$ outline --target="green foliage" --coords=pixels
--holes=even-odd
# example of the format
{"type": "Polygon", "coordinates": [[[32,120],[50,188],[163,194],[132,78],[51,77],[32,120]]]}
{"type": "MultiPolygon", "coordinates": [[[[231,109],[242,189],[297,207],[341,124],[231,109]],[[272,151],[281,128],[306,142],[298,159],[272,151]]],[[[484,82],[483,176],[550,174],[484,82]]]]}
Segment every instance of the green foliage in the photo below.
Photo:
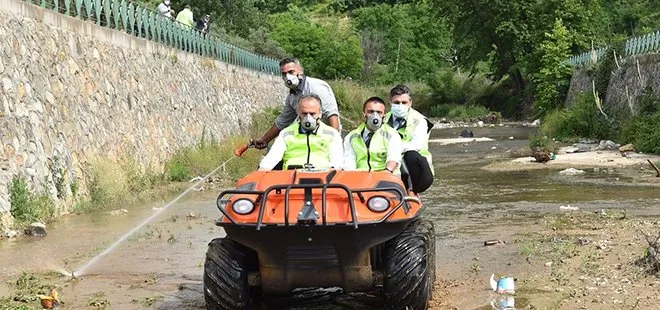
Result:
{"type": "Polygon", "coordinates": [[[15,175],[10,184],[8,189],[10,196],[10,201],[11,207],[10,212],[16,221],[17,221],[16,226],[22,226],[37,221],[42,221],[46,222],[51,219],[55,211],[55,205],[51,198],[47,195],[36,195],[31,192],[25,179],[21,176],[15,175]]]}
{"type": "Polygon", "coordinates": [[[631,118],[623,121],[622,128],[619,137],[623,143],[633,143],[636,150],[645,153],[649,153],[660,154],[660,98],[653,94],[652,89],[647,89],[643,95],[638,98],[639,106],[639,110],[637,116],[631,118]]]}
{"type": "Polygon", "coordinates": [[[555,110],[547,114],[542,122],[541,129],[541,134],[561,140],[580,138],[607,139],[611,138],[614,134],[609,123],[597,109],[593,95],[589,94],[582,94],[576,100],[575,104],[571,108],[564,110],[555,110]]]}
{"type": "MultiPolygon", "coordinates": [[[[204,176],[224,162],[234,156],[233,152],[238,148],[248,142],[251,136],[260,136],[273,125],[275,119],[281,112],[281,108],[270,108],[254,115],[250,132],[250,136],[246,135],[238,135],[222,141],[207,140],[202,138],[199,144],[193,147],[181,149],[174,154],[166,165],[165,175],[168,180],[173,181],[186,181],[198,176],[204,176]]],[[[235,180],[257,169],[260,158],[258,151],[254,150],[245,153],[239,158],[229,162],[224,169],[220,170],[228,179],[235,180]]]]}
{"type": "Polygon", "coordinates": [[[8,299],[4,301],[0,300],[0,309],[35,309],[25,304],[28,303],[39,301],[38,295],[50,295],[50,290],[56,287],[51,281],[47,280],[45,275],[41,276],[32,273],[22,272],[18,279],[14,281],[9,281],[7,282],[12,288],[14,290],[8,299]]]}
{"type": "Polygon", "coordinates": [[[432,90],[435,102],[442,104],[459,104],[472,103],[489,88],[491,83],[484,77],[480,75],[469,76],[465,74],[460,75],[450,70],[440,70],[427,79],[427,83],[432,90]]]}
{"type": "Polygon", "coordinates": [[[348,24],[342,22],[338,18],[330,20],[326,25],[313,21],[309,15],[299,11],[271,15],[270,24],[272,31],[272,38],[280,43],[287,53],[300,59],[307,75],[322,78],[356,78],[360,77],[363,65],[363,56],[359,38],[348,24]]]}
{"type": "Polygon", "coordinates": [[[488,115],[490,112],[486,107],[478,105],[469,105],[447,104],[441,104],[432,106],[428,116],[435,117],[445,117],[451,120],[455,120],[466,121],[473,120],[488,115]]]}
{"type": "Polygon", "coordinates": [[[563,107],[565,95],[568,90],[572,68],[563,62],[570,57],[569,49],[570,47],[570,41],[569,34],[561,19],[556,19],[554,27],[551,33],[546,33],[546,40],[541,43],[537,51],[541,56],[541,67],[538,73],[535,74],[536,79],[537,99],[534,104],[542,115],[548,111],[563,107]]]}
{"type": "Polygon", "coordinates": [[[558,149],[558,147],[548,136],[536,134],[534,134],[529,137],[529,147],[533,152],[538,150],[548,152],[556,152],[558,149]]]}
{"type": "Polygon", "coordinates": [[[450,63],[446,60],[451,57],[450,48],[451,44],[450,33],[451,27],[443,16],[433,9],[429,2],[424,1],[413,4],[401,4],[397,5],[381,4],[370,6],[365,6],[352,12],[351,15],[354,19],[355,27],[360,34],[364,52],[365,66],[364,75],[365,79],[382,83],[398,83],[406,81],[420,81],[440,68],[447,67],[450,63]]]}

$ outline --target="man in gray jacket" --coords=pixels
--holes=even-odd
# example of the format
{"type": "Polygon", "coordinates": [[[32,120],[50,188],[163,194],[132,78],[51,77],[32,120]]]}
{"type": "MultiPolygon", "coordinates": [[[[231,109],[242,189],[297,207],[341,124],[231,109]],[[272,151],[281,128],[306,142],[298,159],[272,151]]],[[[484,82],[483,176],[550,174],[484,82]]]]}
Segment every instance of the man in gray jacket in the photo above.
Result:
{"type": "Polygon", "coordinates": [[[305,95],[314,94],[321,98],[321,120],[341,133],[341,127],[338,109],[337,102],[331,87],[328,83],[320,79],[314,78],[304,75],[304,70],[297,58],[286,58],[280,61],[280,67],[285,86],[289,88],[289,93],[285,100],[285,104],[282,113],[278,116],[273,125],[261,138],[255,139],[252,142],[257,149],[262,149],[266,148],[269,142],[277,136],[281,130],[287,127],[297,119],[297,111],[299,99],[305,95]]]}

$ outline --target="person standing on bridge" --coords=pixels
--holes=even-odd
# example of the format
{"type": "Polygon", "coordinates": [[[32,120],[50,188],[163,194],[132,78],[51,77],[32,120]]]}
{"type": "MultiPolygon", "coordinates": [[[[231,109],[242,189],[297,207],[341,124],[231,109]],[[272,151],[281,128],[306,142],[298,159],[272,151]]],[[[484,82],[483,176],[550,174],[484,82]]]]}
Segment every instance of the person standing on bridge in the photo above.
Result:
{"type": "Polygon", "coordinates": [[[172,15],[173,11],[171,7],[170,0],[164,0],[157,6],[157,10],[159,14],[170,19],[172,19],[172,15]]]}
{"type": "Polygon", "coordinates": [[[398,85],[391,89],[390,94],[391,111],[385,115],[385,123],[397,130],[403,142],[402,149],[403,156],[401,170],[402,179],[408,191],[412,191],[411,196],[425,191],[433,184],[434,171],[432,163],[432,156],[428,148],[429,133],[434,125],[423,115],[411,107],[413,102],[410,89],[404,85],[398,85]]]}
{"type": "Polygon", "coordinates": [[[269,142],[278,135],[280,131],[292,124],[297,118],[297,114],[298,104],[301,98],[310,94],[315,94],[320,98],[321,104],[321,117],[322,121],[341,133],[341,127],[338,108],[336,99],[332,89],[328,83],[320,79],[307,76],[304,74],[304,70],[297,58],[285,58],[279,63],[283,80],[286,87],[289,88],[289,93],[285,100],[284,107],[282,113],[278,116],[273,125],[262,137],[252,141],[253,146],[258,149],[263,149],[267,147],[269,142]]]}
{"type": "Polygon", "coordinates": [[[194,20],[190,5],[186,5],[184,9],[180,12],[177,14],[176,21],[190,28],[194,27],[193,26],[194,20]]]}

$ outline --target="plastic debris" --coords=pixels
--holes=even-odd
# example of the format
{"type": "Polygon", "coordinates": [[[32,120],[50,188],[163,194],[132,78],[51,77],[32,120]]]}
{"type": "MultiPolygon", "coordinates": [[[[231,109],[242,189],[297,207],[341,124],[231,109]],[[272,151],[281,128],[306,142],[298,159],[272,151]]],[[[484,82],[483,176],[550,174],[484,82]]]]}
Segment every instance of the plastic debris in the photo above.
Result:
{"type": "Polygon", "coordinates": [[[580,170],[573,168],[570,168],[563,170],[559,172],[559,174],[564,175],[579,175],[584,173],[584,170],[580,170]]]}
{"type": "Polygon", "coordinates": [[[505,243],[504,241],[500,240],[487,240],[485,241],[484,242],[484,246],[489,246],[501,244],[504,245],[505,243]]]}
{"type": "Polygon", "coordinates": [[[498,279],[500,280],[495,280],[495,276],[493,273],[490,278],[490,285],[493,290],[494,291],[501,294],[515,294],[515,283],[513,277],[503,276],[498,279]]]}
{"type": "Polygon", "coordinates": [[[574,207],[570,206],[570,204],[566,206],[563,206],[563,205],[559,207],[560,210],[565,211],[575,211],[579,210],[579,207],[574,207]]]}

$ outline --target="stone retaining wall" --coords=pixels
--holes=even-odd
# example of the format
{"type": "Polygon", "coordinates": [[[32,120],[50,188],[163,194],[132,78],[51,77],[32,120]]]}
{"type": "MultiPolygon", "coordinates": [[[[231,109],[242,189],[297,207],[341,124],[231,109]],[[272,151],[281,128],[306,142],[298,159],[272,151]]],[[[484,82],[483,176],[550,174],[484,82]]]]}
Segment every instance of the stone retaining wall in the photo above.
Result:
{"type": "Polygon", "coordinates": [[[24,174],[35,191],[48,191],[58,203],[52,180],[63,176],[66,182],[64,188],[69,191],[71,180],[83,180],[89,160],[99,157],[115,160],[123,156],[132,157],[143,166],[159,169],[174,150],[197,144],[204,130],[207,138],[220,139],[245,130],[250,126],[250,116],[265,107],[282,104],[287,91],[278,77],[255,72],[173,49],[117,31],[97,26],[92,23],[65,16],[18,0],[3,0],[0,9],[0,216],[0,226],[8,226],[10,203],[7,187],[14,175],[24,174]],[[66,172],[60,177],[56,171],[66,172]]]}
{"type": "MultiPolygon", "coordinates": [[[[638,99],[645,89],[650,89],[658,96],[660,96],[660,54],[646,54],[626,58],[619,62],[619,67],[615,67],[611,74],[606,95],[604,99],[604,105],[612,111],[628,110],[628,112],[638,111],[638,99]]],[[[592,74],[587,67],[583,67],[573,73],[569,90],[566,100],[567,107],[572,105],[579,94],[584,93],[593,93],[592,74]]]]}

